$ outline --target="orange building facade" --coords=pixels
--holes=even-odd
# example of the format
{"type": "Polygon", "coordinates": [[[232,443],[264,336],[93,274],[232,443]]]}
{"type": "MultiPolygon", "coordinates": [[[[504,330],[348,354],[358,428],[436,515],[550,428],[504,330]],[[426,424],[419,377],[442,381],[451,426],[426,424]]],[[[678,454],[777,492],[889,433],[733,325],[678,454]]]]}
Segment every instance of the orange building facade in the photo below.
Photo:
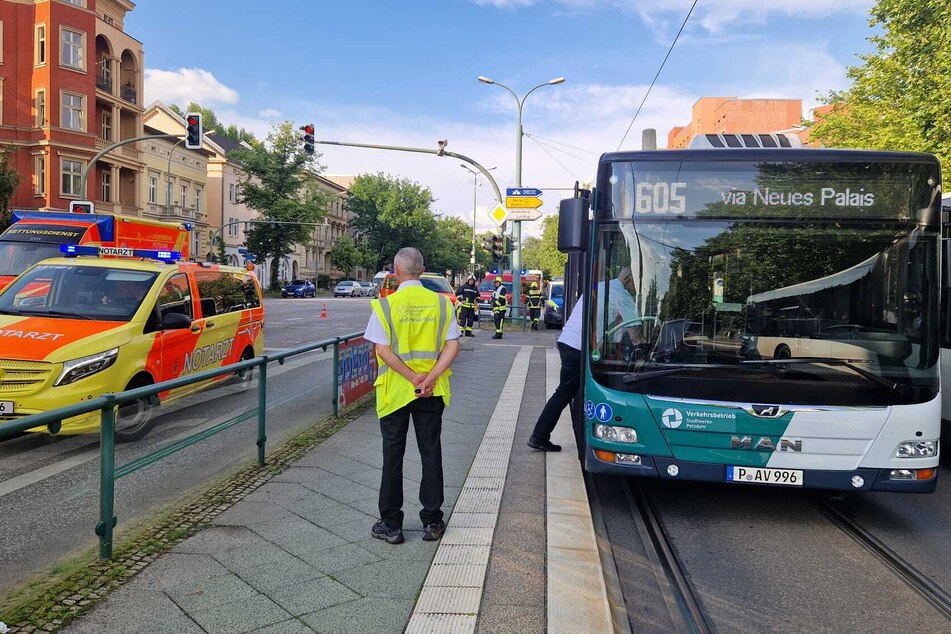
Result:
{"type": "Polygon", "coordinates": [[[142,135],[143,45],[123,31],[124,16],[135,7],[129,0],[0,0],[0,145],[17,145],[15,168],[22,179],[9,205],[16,209],[66,210],[71,200],[89,199],[96,202],[97,211],[141,216],[140,181],[144,165],[137,142],[112,151],[94,165],[87,178],[86,192],[80,191],[81,174],[97,152],[113,142],[142,135]]]}
{"type": "Polygon", "coordinates": [[[683,149],[688,148],[694,136],[705,134],[727,134],[789,132],[798,133],[802,122],[802,101],[798,99],[739,99],[735,97],[703,97],[696,102],[692,109],[692,118],[690,124],[672,128],[668,135],[667,147],[671,149],[683,149]]]}

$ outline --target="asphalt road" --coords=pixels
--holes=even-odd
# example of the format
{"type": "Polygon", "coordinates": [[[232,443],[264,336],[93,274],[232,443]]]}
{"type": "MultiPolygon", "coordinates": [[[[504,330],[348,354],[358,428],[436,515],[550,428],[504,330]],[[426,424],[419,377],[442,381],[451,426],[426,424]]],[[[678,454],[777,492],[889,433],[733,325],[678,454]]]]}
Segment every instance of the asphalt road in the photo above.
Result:
{"type": "MultiPolygon", "coordinates": [[[[0,578],[0,593],[73,551],[95,544],[94,527],[98,520],[99,447],[98,436],[52,436],[44,434],[30,434],[0,442],[0,578]]],[[[190,491],[233,471],[256,456],[256,420],[250,420],[119,480],[116,485],[117,540],[129,524],[190,491]]],[[[332,411],[332,351],[309,353],[268,368],[268,437],[270,446],[332,411]]],[[[317,299],[265,299],[265,350],[282,350],[326,338],[363,330],[369,316],[369,300],[365,298],[317,299]],[[319,317],[325,303],[328,317],[319,317]]],[[[256,378],[251,389],[241,392],[233,386],[223,386],[160,408],[155,428],[141,441],[116,447],[117,466],[250,409],[256,403],[256,378]]]]}

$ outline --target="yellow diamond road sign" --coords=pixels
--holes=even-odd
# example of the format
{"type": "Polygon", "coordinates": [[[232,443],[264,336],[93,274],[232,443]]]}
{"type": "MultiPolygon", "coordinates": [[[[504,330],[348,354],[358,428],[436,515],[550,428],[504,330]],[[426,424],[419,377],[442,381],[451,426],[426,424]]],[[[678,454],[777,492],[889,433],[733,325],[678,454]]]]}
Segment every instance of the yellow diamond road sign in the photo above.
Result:
{"type": "Polygon", "coordinates": [[[510,209],[534,209],[542,206],[543,202],[540,198],[531,196],[506,196],[506,207],[510,209]]]}
{"type": "Polygon", "coordinates": [[[497,225],[501,226],[506,220],[508,216],[508,212],[505,208],[498,204],[493,210],[489,212],[489,216],[497,225]]]}

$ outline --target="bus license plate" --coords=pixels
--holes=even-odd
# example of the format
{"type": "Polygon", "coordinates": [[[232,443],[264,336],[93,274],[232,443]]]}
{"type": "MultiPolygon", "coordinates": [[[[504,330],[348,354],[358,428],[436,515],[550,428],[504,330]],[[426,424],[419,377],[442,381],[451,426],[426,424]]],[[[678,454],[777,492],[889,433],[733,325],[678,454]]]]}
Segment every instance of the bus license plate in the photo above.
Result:
{"type": "Polygon", "coordinates": [[[801,470],[744,467],[740,466],[727,466],[726,481],[731,482],[758,484],[772,484],[794,486],[803,486],[803,476],[801,470]]]}
{"type": "Polygon", "coordinates": [[[0,415],[12,415],[14,412],[14,401],[0,401],[0,415]]]}

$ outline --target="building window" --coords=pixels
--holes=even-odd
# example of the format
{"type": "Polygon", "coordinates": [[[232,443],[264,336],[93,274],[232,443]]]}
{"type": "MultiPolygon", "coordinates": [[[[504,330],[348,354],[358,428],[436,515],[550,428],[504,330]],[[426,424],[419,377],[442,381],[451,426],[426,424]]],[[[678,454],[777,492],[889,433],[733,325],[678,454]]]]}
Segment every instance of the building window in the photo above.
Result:
{"type": "Polygon", "coordinates": [[[46,191],[45,187],[46,173],[46,164],[45,155],[34,155],[33,186],[34,195],[40,196],[45,195],[46,191]]]}
{"type": "Polygon", "coordinates": [[[183,209],[187,206],[187,202],[188,184],[182,184],[181,187],[180,205],[183,209]]]}
{"type": "Polygon", "coordinates": [[[232,182],[232,184],[229,184],[229,202],[231,203],[235,203],[236,199],[235,192],[235,186],[232,182]]]}
{"type": "Polygon", "coordinates": [[[83,119],[84,103],[85,99],[84,96],[64,92],[62,95],[62,101],[61,126],[66,129],[79,130],[84,130],[83,119]]]}
{"type": "Polygon", "coordinates": [[[83,5],[84,7],[84,0],[62,0],[66,3],[82,7],[83,5]]]}
{"type": "Polygon", "coordinates": [[[102,119],[101,138],[107,141],[112,141],[112,112],[102,112],[102,119]]]}
{"type": "Polygon", "coordinates": [[[36,93],[35,103],[36,117],[36,127],[42,127],[46,125],[46,94],[45,90],[38,90],[36,93]]]}
{"type": "Polygon", "coordinates": [[[35,51],[35,65],[42,65],[46,63],[46,24],[41,24],[36,26],[35,35],[35,42],[36,46],[35,51]]]}
{"type": "Polygon", "coordinates": [[[158,177],[153,174],[149,174],[148,185],[148,202],[153,204],[157,202],[157,193],[158,177]]]}
{"type": "Polygon", "coordinates": [[[85,37],[84,33],[63,28],[61,34],[61,54],[60,65],[79,70],[84,70],[84,41],[85,37]]]}
{"type": "Polygon", "coordinates": [[[72,196],[83,196],[80,191],[81,179],[83,168],[83,163],[79,161],[67,159],[62,159],[61,164],[62,183],[61,194],[72,196]]]}
{"type": "Polygon", "coordinates": [[[105,169],[101,174],[101,200],[105,202],[111,202],[111,171],[105,169]]]}
{"type": "Polygon", "coordinates": [[[201,202],[203,191],[201,187],[196,186],[195,191],[195,211],[200,213],[201,209],[201,202]]]}

